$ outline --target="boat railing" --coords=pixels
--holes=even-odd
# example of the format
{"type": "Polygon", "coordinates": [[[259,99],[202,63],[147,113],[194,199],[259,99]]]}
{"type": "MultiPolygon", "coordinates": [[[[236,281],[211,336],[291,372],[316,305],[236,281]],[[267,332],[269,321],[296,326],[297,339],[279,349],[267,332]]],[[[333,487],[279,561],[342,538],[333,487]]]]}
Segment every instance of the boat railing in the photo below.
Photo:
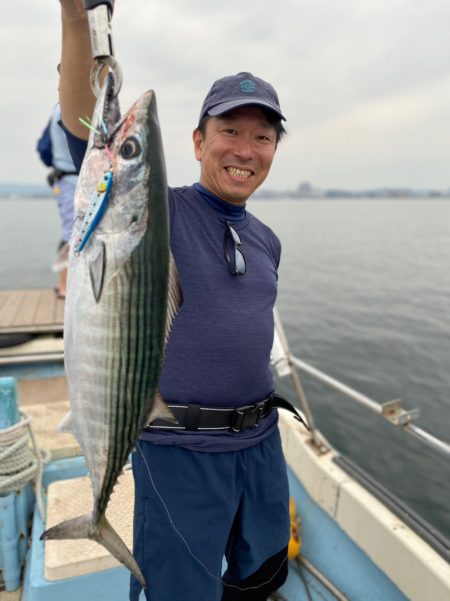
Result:
{"type": "Polygon", "coordinates": [[[278,376],[283,377],[289,376],[293,383],[300,406],[310,426],[312,441],[321,453],[328,451],[328,446],[315,427],[314,419],[299,376],[297,370],[309,375],[333,389],[343,394],[348,398],[383,418],[393,425],[420,440],[428,446],[450,458],[450,445],[419,427],[413,423],[420,415],[419,409],[405,410],[402,406],[402,399],[397,399],[380,403],[361,393],[293,355],[290,350],[281,320],[276,309],[274,313],[275,323],[275,332],[274,345],[272,350],[271,361],[277,372],[278,376]]]}

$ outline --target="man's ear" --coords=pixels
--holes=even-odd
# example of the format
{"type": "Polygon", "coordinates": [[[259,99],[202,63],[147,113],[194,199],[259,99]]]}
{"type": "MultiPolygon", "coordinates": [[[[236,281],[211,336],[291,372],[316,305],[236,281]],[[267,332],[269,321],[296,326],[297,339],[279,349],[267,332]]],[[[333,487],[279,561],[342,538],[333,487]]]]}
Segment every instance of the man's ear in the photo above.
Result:
{"type": "Polygon", "coordinates": [[[198,128],[193,131],[193,133],[194,151],[196,160],[201,161],[202,156],[203,140],[203,135],[198,128]]]}

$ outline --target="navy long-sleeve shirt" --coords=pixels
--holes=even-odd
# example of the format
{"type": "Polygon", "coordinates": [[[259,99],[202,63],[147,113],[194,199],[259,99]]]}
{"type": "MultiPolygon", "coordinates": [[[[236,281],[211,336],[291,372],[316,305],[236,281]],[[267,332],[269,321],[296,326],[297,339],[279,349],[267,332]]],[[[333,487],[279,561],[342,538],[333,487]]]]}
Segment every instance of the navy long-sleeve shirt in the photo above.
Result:
{"type": "MultiPolygon", "coordinates": [[[[180,277],[183,294],[183,304],[172,326],[160,379],[161,396],[168,402],[195,403],[221,407],[237,407],[260,401],[273,392],[273,380],[269,362],[274,333],[273,310],[277,292],[277,272],[281,251],[281,244],[273,231],[242,207],[237,207],[216,197],[196,183],[189,187],[169,188],[171,248],[180,277]],[[242,241],[240,249],[246,259],[247,269],[245,275],[232,275],[224,256],[224,238],[227,221],[232,223],[242,241]]],[[[175,444],[194,450],[213,452],[241,449],[255,444],[270,434],[276,426],[278,414],[275,410],[257,426],[239,433],[219,431],[210,433],[162,430],[143,431],[141,438],[159,444],[175,444]]],[[[76,165],[81,165],[87,144],[68,133],[68,141],[76,165]]]]}

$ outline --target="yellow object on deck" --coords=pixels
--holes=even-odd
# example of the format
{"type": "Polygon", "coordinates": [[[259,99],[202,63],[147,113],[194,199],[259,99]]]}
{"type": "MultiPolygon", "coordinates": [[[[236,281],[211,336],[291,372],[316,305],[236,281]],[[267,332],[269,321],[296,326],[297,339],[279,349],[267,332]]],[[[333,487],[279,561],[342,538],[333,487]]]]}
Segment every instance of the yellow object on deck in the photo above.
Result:
{"type": "Polygon", "coordinates": [[[290,525],[290,538],[288,546],[288,559],[291,560],[298,556],[300,552],[301,545],[300,530],[300,519],[298,518],[296,506],[294,499],[290,496],[289,503],[290,525]]]}

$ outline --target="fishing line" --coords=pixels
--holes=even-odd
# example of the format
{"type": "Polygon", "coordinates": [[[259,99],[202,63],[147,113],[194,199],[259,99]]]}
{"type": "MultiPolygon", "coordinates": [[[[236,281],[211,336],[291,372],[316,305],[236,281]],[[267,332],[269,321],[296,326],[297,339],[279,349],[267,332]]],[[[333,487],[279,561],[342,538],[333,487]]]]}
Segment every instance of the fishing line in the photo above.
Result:
{"type": "Polygon", "coordinates": [[[113,159],[112,154],[107,143],[108,137],[108,132],[106,124],[102,115],[98,109],[97,114],[97,116],[101,126],[105,135],[104,139],[105,147],[105,151],[110,162],[112,165],[113,159]]]}
{"type": "Polygon", "coordinates": [[[78,119],[84,126],[93,131],[98,135],[100,135],[101,132],[90,123],[81,117],[78,118],[78,119]]]}
{"type": "MultiPolygon", "coordinates": [[[[93,126],[90,119],[86,115],[85,118],[79,117],[78,120],[86,127],[90,130],[94,131],[97,135],[101,136],[101,132],[97,128],[93,126]]],[[[105,138],[104,143],[104,148],[109,162],[112,164],[113,160],[113,157],[105,138]]],[[[98,113],[99,120],[103,130],[106,137],[108,133],[103,117],[98,113]]]]}
{"type": "Polygon", "coordinates": [[[106,125],[102,115],[101,114],[99,109],[97,112],[97,114],[98,118],[104,132],[107,136],[108,133],[106,125]]]}
{"type": "Polygon", "coordinates": [[[182,541],[193,560],[197,562],[210,577],[223,585],[223,586],[236,589],[240,591],[255,590],[267,585],[274,579],[288,560],[287,556],[283,559],[278,569],[277,569],[269,580],[256,586],[242,587],[224,582],[223,579],[218,577],[210,571],[206,565],[194,554],[185,538],[175,525],[168,508],[157,488],[154,481],[147,461],[143,453],[138,441],[136,445],[140,452],[148,472],[151,484],[165,511],[172,527],[175,532],[182,541]]]}

